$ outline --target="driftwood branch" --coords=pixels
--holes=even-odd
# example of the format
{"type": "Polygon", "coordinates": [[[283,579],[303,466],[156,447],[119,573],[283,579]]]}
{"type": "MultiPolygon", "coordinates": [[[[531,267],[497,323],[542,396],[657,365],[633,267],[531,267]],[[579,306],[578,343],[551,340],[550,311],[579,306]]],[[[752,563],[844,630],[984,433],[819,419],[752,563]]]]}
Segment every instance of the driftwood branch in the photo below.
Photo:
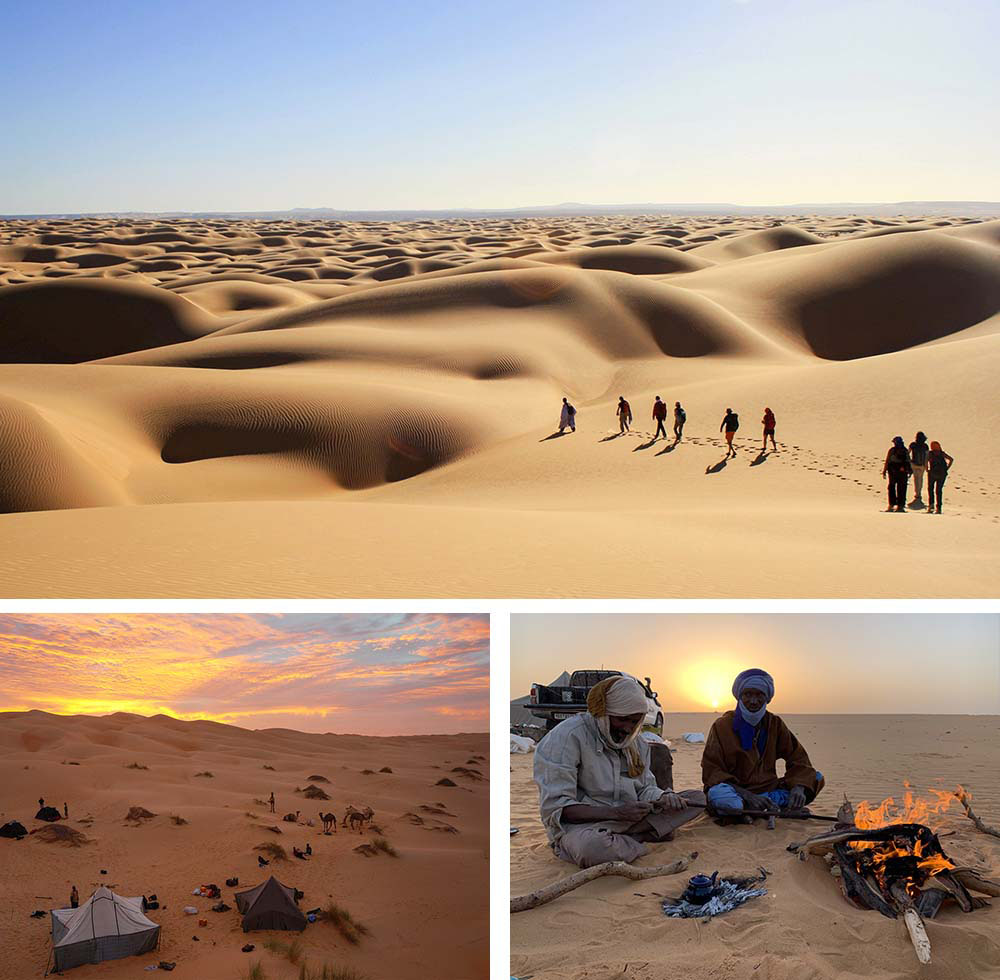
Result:
{"type": "Polygon", "coordinates": [[[1000,897],[1000,882],[988,878],[978,871],[971,868],[956,868],[951,872],[951,876],[964,886],[966,890],[996,897],[1000,897]]]}
{"type": "Polygon", "coordinates": [[[956,790],[954,794],[964,808],[967,817],[973,822],[977,829],[985,834],[1000,838],[1000,829],[987,825],[972,809],[969,800],[969,795],[962,790],[956,790]]]}
{"type": "Polygon", "coordinates": [[[619,876],[634,880],[642,880],[654,877],[672,875],[684,871],[697,856],[697,852],[693,852],[667,865],[648,867],[636,867],[623,861],[606,862],[580,871],[552,884],[543,887],[527,895],[510,898],[510,912],[514,913],[534,908],[547,903],[588,882],[603,876],[619,876]]]}
{"type": "Polygon", "coordinates": [[[931,959],[931,947],[923,921],[912,900],[901,883],[897,882],[890,886],[890,892],[897,904],[902,909],[905,924],[918,959],[921,964],[929,964],[931,959]]]}

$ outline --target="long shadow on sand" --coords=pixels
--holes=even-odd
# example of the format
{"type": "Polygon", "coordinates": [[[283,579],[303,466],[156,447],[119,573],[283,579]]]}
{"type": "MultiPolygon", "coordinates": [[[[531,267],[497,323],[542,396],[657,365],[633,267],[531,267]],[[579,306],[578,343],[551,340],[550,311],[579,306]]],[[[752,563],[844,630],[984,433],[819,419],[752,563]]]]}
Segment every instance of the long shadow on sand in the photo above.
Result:
{"type": "Polygon", "coordinates": [[[706,475],[714,474],[722,471],[727,465],[728,461],[728,457],[722,459],[715,464],[706,468],[706,475]]]}
{"type": "Polygon", "coordinates": [[[602,443],[612,441],[617,439],[627,434],[624,432],[620,432],[618,433],[614,433],[603,438],[598,441],[602,443]]]}
{"type": "Polygon", "coordinates": [[[566,435],[571,434],[564,431],[557,431],[539,440],[541,442],[557,439],[566,435]]]}
{"type": "Polygon", "coordinates": [[[755,459],[751,461],[750,465],[751,467],[759,465],[766,461],[770,454],[765,450],[761,450],[755,459]]]}
{"type": "Polygon", "coordinates": [[[654,455],[658,456],[663,455],[670,453],[674,451],[678,444],[676,441],[667,445],[659,452],[654,455]]]}
{"type": "Polygon", "coordinates": [[[652,447],[655,444],[656,440],[655,438],[634,448],[632,451],[635,452],[647,449],[652,447]]]}

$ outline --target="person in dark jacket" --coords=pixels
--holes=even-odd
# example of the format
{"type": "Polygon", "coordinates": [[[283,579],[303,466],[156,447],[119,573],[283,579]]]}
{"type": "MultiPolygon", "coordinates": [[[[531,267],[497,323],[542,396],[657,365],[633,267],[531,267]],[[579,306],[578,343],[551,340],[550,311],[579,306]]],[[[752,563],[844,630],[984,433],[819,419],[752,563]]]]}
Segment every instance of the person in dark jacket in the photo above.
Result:
{"type": "Polygon", "coordinates": [[[686,413],[680,402],[676,400],[674,411],[674,424],[673,429],[675,437],[675,442],[681,441],[684,427],[686,420],[686,413]]]}
{"type": "Polygon", "coordinates": [[[75,909],[79,907],[79,894],[76,886],[73,884],[70,896],[70,907],[75,909]]]}
{"type": "Polygon", "coordinates": [[[900,513],[905,512],[905,504],[908,478],[912,471],[909,455],[901,436],[895,436],[885,459],[882,472],[882,478],[888,477],[888,503],[887,512],[895,511],[900,513]]]}
{"type": "Polygon", "coordinates": [[[616,414],[619,419],[621,433],[629,431],[631,421],[633,417],[629,403],[624,398],[624,396],[620,396],[616,414]]]}
{"type": "Polygon", "coordinates": [[[915,436],[915,440],[909,446],[909,452],[913,481],[913,498],[909,503],[910,508],[922,502],[923,479],[926,471],[929,448],[927,442],[927,437],[922,431],[918,431],[915,436]]]}
{"type": "Polygon", "coordinates": [[[664,438],[668,438],[664,424],[667,412],[667,408],[666,403],[662,401],[659,395],[656,394],[652,411],[652,418],[656,423],[657,427],[653,438],[653,442],[662,434],[664,438]]]}
{"type": "Polygon", "coordinates": [[[751,668],[740,673],[735,680],[732,689],[737,702],[736,708],[717,719],[711,728],[702,759],[703,782],[710,810],[724,816],[738,816],[746,809],[759,812],[777,812],[782,809],[799,810],[814,799],[824,786],[824,778],[812,765],[805,749],[783,720],[766,709],[775,691],[773,678],[763,669],[751,668]],[[784,775],[779,778],[776,764],[778,759],[785,760],[784,775]]]}
{"type": "Polygon", "coordinates": [[[943,486],[954,459],[943,450],[939,442],[931,441],[926,466],[928,474],[928,492],[929,496],[928,513],[934,513],[941,514],[943,486]]]}
{"type": "Polygon", "coordinates": [[[733,445],[733,438],[739,426],[738,416],[731,408],[727,408],[726,413],[720,426],[720,432],[724,432],[727,445],[727,459],[731,456],[735,457],[736,451],[733,445]]]}

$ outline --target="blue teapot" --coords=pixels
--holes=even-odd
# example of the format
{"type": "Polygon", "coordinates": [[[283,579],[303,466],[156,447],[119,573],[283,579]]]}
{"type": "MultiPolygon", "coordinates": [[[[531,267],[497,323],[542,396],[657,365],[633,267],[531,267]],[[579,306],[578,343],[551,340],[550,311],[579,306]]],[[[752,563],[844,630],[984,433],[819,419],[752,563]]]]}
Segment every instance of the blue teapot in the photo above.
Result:
{"type": "Polygon", "coordinates": [[[696,875],[690,878],[685,898],[692,904],[703,905],[710,901],[714,893],[719,872],[715,871],[710,877],[702,874],[696,875]]]}

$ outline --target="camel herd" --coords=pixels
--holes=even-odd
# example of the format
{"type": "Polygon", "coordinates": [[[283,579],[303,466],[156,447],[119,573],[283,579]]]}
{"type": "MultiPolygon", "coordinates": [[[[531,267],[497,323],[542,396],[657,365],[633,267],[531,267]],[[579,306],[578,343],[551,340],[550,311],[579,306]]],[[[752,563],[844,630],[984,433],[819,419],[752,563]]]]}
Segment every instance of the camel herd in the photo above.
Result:
{"type": "MultiPolygon", "coordinates": [[[[347,828],[349,823],[352,831],[357,824],[359,834],[363,832],[365,823],[370,823],[374,816],[373,808],[366,806],[363,810],[359,810],[352,805],[348,805],[344,813],[341,827],[347,828]]],[[[324,834],[337,833],[337,818],[333,812],[324,813],[320,812],[319,815],[322,822],[324,834]]]]}

